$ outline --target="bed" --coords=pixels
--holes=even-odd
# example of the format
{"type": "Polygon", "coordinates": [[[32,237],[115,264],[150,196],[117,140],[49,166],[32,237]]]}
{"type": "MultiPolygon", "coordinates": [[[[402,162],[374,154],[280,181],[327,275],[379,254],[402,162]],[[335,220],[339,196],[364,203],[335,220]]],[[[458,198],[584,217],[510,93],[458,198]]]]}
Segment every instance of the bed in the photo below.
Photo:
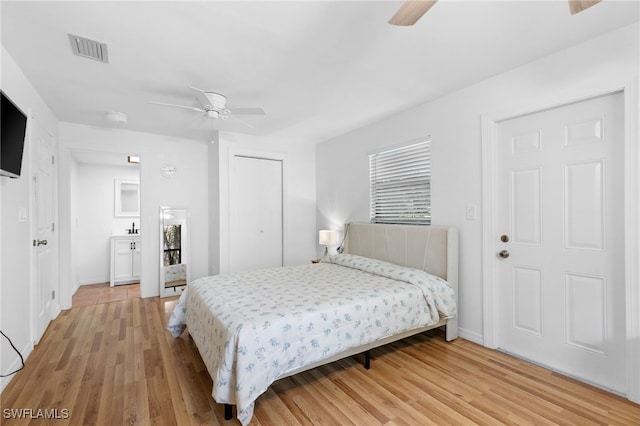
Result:
{"type": "Polygon", "coordinates": [[[368,350],[440,326],[445,326],[447,341],[457,338],[457,305],[458,233],[454,228],[401,225],[360,224],[352,223],[347,226],[343,254],[327,256],[318,263],[207,277],[192,281],[180,298],[167,326],[173,336],[179,336],[186,327],[196,345],[213,381],[212,395],[217,402],[225,405],[225,418],[231,418],[231,405],[236,405],[238,419],[245,426],[252,418],[255,401],[276,380],[352,355],[364,353],[368,365],[368,350]]]}
{"type": "Polygon", "coordinates": [[[166,266],[164,268],[165,273],[164,288],[173,288],[182,286],[186,285],[186,276],[187,278],[186,264],[182,263],[183,264],[177,264],[166,266]]]}

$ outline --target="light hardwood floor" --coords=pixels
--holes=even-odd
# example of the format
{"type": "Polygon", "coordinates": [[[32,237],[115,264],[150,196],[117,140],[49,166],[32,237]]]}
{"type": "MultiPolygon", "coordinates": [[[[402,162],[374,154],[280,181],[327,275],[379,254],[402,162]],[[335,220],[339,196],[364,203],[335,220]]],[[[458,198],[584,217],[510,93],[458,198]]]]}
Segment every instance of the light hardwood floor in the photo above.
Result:
{"type": "MultiPolygon", "coordinates": [[[[446,343],[440,331],[434,331],[372,351],[372,369],[366,372],[357,356],[278,381],[258,399],[252,425],[396,425],[495,424],[640,425],[640,406],[614,395],[462,339],[446,343]]],[[[236,425],[238,420],[224,421],[222,408],[210,397],[212,382],[191,339],[185,335],[175,339],[163,328],[176,300],[135,298],[109,303],[78,307],[63,312],[51,323],[41,341],[26,362],[26,368],[15,376],[1,396],[2,425],[61,425],[236,425]],[[31,409],[30,416],[39,410],[57,410],[58,417],[69,417],[53,421],[8,419],[7,412],[11,410],[31,409]]]]}
{"type": "Polygon", "coordinates": [[[119,285],[112,287],[108,283],[103,283],[80,286],[73,296],[72,299],[72,307],[84,306],[121,300],[140,297],[140,284],[138,283],[123,285],[119,285]]]}

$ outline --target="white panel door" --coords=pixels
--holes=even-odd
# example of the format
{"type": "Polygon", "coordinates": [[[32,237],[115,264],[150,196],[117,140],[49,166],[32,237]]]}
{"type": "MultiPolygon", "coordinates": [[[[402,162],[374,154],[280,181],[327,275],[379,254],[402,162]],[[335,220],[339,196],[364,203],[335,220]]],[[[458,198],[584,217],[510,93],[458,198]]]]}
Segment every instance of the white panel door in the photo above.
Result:
{"type": "Polygon", "coordinates": [[[625,347],[623,157],[623,94],[613,94],[505,121],[498,124],[498,205],[497,240],[499,264],[499,305],[498,345],[501,349],[606,388],[624,393],[626,389],[625,376],[625,347]]]}
{"type": "Polygon", "coordinates": [[[283,195],[282,160],[249,157],[236,155],[233,158],[232,171],[230,229],[230,272],[252,270],[283,265],[283,195]]]}
{"type": "Polygon", "coordinates": [[[33,118],[31,126],[33,132],[31,138],[33,150],[32,161],[32,171],[34,218],[33,223],[34,235],[33,246],[35,250],[35,265],[34,278],[35,282],[33,302],[34,302],[33,329],[34,343],[38,343],[52,317],[52,302],[54,298],[53,289],[52,239],[53,215],[53,201],[52,194],[53,152],[52,143],[33,118]]]}

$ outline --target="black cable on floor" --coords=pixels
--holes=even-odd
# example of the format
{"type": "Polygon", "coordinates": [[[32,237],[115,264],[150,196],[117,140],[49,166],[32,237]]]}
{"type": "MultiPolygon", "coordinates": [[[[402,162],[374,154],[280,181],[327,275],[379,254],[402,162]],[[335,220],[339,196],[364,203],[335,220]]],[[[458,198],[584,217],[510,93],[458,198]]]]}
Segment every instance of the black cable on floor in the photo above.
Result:
{"type": "Polygon", "coordinates": [[[0,332],[9,342],[12,348],[13,348],[20,358],[21,362],[21,367],[14,371],[5,375],[0,375],[0,377],[5,378],[3,377],[8,377],[16,373],[21,370],[25,367],[23,356],[21,354],[17,349],[9,337],[7,336],[0,330],[0,332]]]}

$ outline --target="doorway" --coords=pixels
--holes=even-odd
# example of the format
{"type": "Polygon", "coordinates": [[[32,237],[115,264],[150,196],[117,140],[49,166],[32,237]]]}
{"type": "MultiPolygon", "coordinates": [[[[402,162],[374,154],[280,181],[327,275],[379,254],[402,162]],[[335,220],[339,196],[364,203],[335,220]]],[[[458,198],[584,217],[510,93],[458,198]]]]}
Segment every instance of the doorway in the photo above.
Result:
{"type": "Polygon", "coordinates": [[[497,228],[500,234],[497,292],[499,348],[619,393],[624,393],[626,386],[624,312],[624,243],[623,156],[624,144],[623,95],[616,93],[504,121],[498,124],[498,141],[497,228]]]}
{"type": "MultiPolygon", "coordinates": [[[[114,260],[114,245],[112,236],[126,236],[130,229],[138,230],[134,236],[136,240],[136,254],[139,259],[141,225],[139,211],[122,208],[124,200],[118,200],[118,195],[123,193],[122,182],[140,182],[140,171],[139,162],[130,162],[130,156],[135,153],[119,153],[70,149],[70,202],[71,224],[70,230],[71,256],[72,307],[78,299],[77,295],[81,288],[83,296],[102,294],[97,300],[116,300],[138,294],[140,290],[128,292],[124,287],[119,289],[99,291],[98,287],[105,284],[109,286],[113,276],[114,260]]],[[[117,270],[117,281],[128,284],[140,281],[140,270],[136,268],[136,274],[131,267],[128,273],[117,270]]],[[[138,208],[139,202],[131,204],[138,208]]],[[[115,262],[119,267],[122,262],[115,262]]],[[[84,297],[85,302],[91,297],[84,297]]]]}
{"type": "MultiPolygon", "coordinates": [[[[501,327],[518,325],[520,333],[536,334],[538,328],[544,332],[556,328],[564,332],[564,345],[583,353],[598,352],[597,334],[599,330],[588,329],[610,313],[613,306],[622,312],[622,325],[614,324],[615,333],[622,333],[622,344],[605,342],[605,355],[616,357],[612,352],[621,351],[620,362],[626,370],[626,382],[622,391],[617,391],[610,385],[600,383],[597,377],[587,377],[535,359],[536,348],[529,348],[523,358],[543,364],[552,369],[618,393],[626,394],[629,399],[636,402],[640,388],[640,377],[637,362],[640,348],[634,344],[639,329],[634,320],[638,306],[635,296],[639,290],[635,271],[638,266],[638,228],[637,223],[638,199],[635,193],[639,188],[638,175],[637,150],[633,129],[637,129],[638,121],[634,114],[636,110],[633,102],[638,96],[634,86],[624,86],[624,92],[617,93],[619,111],[622,117],[623,127],[621,139],[617,141],[617,149],[621,149],[623,176],[613,191],[603,182],[603,197],[607,197],[607,192],[618,191],[623,205],[619,207],[622,212],[621,237],[622,245],[611,244],[605,241],[606,250],[616,246],[618,251],[614,254],[623,260],[623,270],[618,272],[617,277],[607,277],[601,270],[590,273],[572,273],[569,263],[562,271],[563,275],[560,280],[545,278],[547,268],[527,268],[526,264],[519,262],[522,257],[506,247],[502,237],[505,233],[499,218],[503,213],[498,211],[504,204],[500,199],[501,166],[498,154],[500,126],[513,118],[498,121],[486,116],[482,116],[483,173],[483,345],[498,349],[504,346],[501,327]],[[538,299],[543,303],[551,281],[562,289],[561,296],[564,318],[557,323],[545,326],[543,317],[540,328],[536,326],[536,317],[542,308],[537,308],[538,299]],[[515,309],[503,319],[504,311],[500,309],[500,302],[508,298],[512,304],[514,295],[521,301],[527,299],[525,292],[540,298],[529,300],[529,307],[514,316],[515,309]],[[501,293],[500,277],[502,264],[509,262],[521,269],[512,268],[512,275],[522,284],[514,285],[515,280],[511,279],[512,293],[505,298],[501,293]],[[607,300],[597,305],[604,306],[588,323],[578,324],[580,317],[584,318],[586,310],[578,301],[591,302],[591,308],[596,306],[595,302],[604,290],[607,300]],[[607,292],[612,288],[611,280],[619,281],[617,285],[622,288],[622,300],[613,301],[607,292]],[[528,283],[540,283],[542,297],[534,286],[524,286],[528,283]],[[508,259],[500,255],[503,249],[508,252],[508,259]],[[537,275],[542,277],[539,281],[537,275]]],[[[563,214],[561,239],[569,251],[586,250],[590,240],[578,238],[580,232],[586,236],[584,219],[594,221],[597,216],[593,210],[587,215],[578,217],[572,224],[571,211],[576,218],[575,208],[585,206],[588,199],[607,201],[588,189],[597,187],[592,178],[591,184],[579,184],[584,176],[597,177],[600,166],[594,166],[595,159],[585,159],[567,163],[561,167],[561,179],[555,184],[573,197],[561,202],[563,214]]],[[[561,140],[580,144],[585,128],[594,128],[593,122],[597,115],[590,115],[579,120],[570,120],[562,132],[561,140]]],[[[536,180],[535,176],[538,172],[523,166],[518,180],[525,188],[534,189],[536,180]]],[[[520,138],[519,148],[536,147],[534,132],[519,132],[528,137],[520,138]]],[[[565,107],[583,103],[578,101],[544,111],[558,111],[565,107]]],[[[608,340],[611,335],[610,323],[603,326],[608,340]]],[[[537,232],[535,227],[522,226],[531,235],[537,232]]],[[[518,171],[514,169],[508,185],[513,182],[518,171]]],[[[610,161],[604,161],[606,170],[610,169],[610,161]]],[[[605,217],[612,214],[603,206],[605,217]]],[[[547,204],[544,200],[545,195],[540,195],[540,202],[547,204]]],[[[589,99],[611,98],[606,95],[589,99]]],[[[541,168],[540,176],[548,174],[541,168]]],[[[611,233],[604,224],[605,233],[611,233]]],[[[506,233],[511,242],[513,235],[506,233]]],[[[552,254],[546,257],[555,261],[552,254]]],[[[536,198],[528,197],[529,203],[536,198]]],[[[610,176],[604,175],[606,180],[610,180],[610,176]]],[[[576,364],[584,363],[581,358],[576,364]]],[[[527,192],[513,191],[522,194],[527,192]]],[[[606,117],[608,123],[611,117],[606,117]]]]}

